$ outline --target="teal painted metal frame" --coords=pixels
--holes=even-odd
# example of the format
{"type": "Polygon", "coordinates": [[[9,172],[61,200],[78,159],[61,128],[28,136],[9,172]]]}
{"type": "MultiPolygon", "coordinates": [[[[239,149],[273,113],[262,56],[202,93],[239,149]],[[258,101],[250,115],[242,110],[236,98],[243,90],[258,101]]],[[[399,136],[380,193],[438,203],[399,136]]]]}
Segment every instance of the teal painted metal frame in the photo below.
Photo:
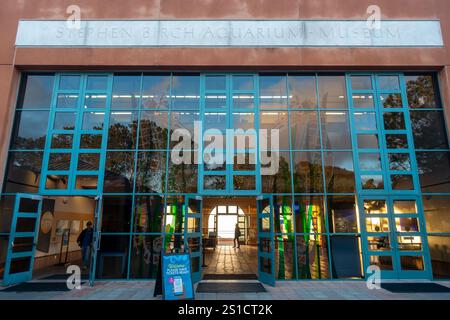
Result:
{"type": "Polygon", "coordinates": [[[274,227],[274,205],[272,196],[261,196],[257,198],[257,223],[258,251],[258,277],[259,281],[269,285],[274,286],[276,281],[275,276],[275,260],[274,227]],[[269,231],[263,230],[261,219],[269,219],[269,231]],[[270,273],[264,271],[262,264],[263,258],[269,262],[270,273]],[[262,243],[261,239],[268,239],[269,243],[265,243],[268,248],[269,252],[265,252],[261,250],[262,243]],[[263,203],[265,200],[269,201],[268,206],[265,207],[263,203]],[[269,208],[269,212],[264,212],[265,208],[269,208]]]}
{"type": "Polygon", "coordinates": [[[390,279],[395,278],[416,279],[421,278],[432,279],[431,265],[424,218],[417,164],[415,153],[405,85],[403,73],[346,73],[346,79],[347,94],[349,101],[349,116],[352,135],[353,153],[354,160],[356,189],[358,202],[360,227],[362,239],[364,268],[366,270],[370,264],[370,256],[392,256],[393,271],[381,270],[382,278],[390,279]],[[395,218],[400,216],[393,213],[393,200],[415,200],[417,207],[417,214],[411,215],[399,215],[403,217],[414,217],[418,219],[419,227],[419,233],[408,232],[407,235],[414,236],[420,236],[422,240],[422,252],[399,251],[397,236],[401,234],[396,231],[395,218]],[[389,156],[393,153],[409,154],[410,170],[406,171],[395,171],[390,169],[389,156]],[[400,257],[405,255],[416,256],[423,256],[424,271],[401,270],[400,257]],[[387,112],[397,112],[403,114],[405,128],[398,130],[386,130],[383,115],[387,112]],[[391,251],[370,251],[367,239],[368,236],[381,235],[389,236],[391,251]],[[364,203],[365,199],[377,199],[386,201],[388,214],[375,214],[365,215],[364,210],[364,203]],[[389,219],[389,232],[381,233],[372,233],[367,231],[365,222],[368,217],[389,219]],[[370,113],[375,115],[376,123],[376,130],[357,130],[355,113],[370,113]],[[370,154],[379,154],[381,169],[376,171],[361,170],[359,154],[370,154]],[[412,177],[413,190],[394,190],[391,184],[391,175],[406,174],[412,177]],[[401,134],[407,137],[408,149],[389,149],[387,145],[386,134],[401,134]],[[361,175],[382,175],[384,185],[382,189],[363,189],[361,175]],[[365,134],[378,135],[378,148],[368,149],[359,149],[357,134],[365,134]],[[401,96],[402,106],[396,108],[384,107],[381,102],[380,97],[385,94],[396,94],[401,96]],[[371,89],[363,90],[352,90],[352,76],[365,76],[371,78],[371,89]],[[363,108],[355,106],[353,99],[354,94],[372,95],[374,103],[372,107],[363,108]],[[397,77],[399,85],[398,89],[381,90],[378,79],[383,76],[397,77]]]}
{"type": "Polygon", "coordinates": [[[38,195],[30,195],[17,193],[14,204],[14,209],[12,219],[11,231],[9,237],[3,281],[2,285],[11,285],[31,280],[33,271],[36,247],[42,207],[42,197],[38,195]],[[27,271],[11,274],[10,269],[12,260],[18,258],[30,258],[30,263],[29,268],[27,271]],[[16,238],[31,238],[32,236],[33,240],[32,251],[13,252],[14,244],[13,243],[16,238]],[[20,218],[35,218],[36,220],[34,228],[35,232],[19,232],[16,230],[17,224],[17,220],[20,218]],[[20,204],[22,199],[30,199],[35,201],[39,201],[38,207],[38,211],[33,213],[27,212],[20,212],[20,204]]]}

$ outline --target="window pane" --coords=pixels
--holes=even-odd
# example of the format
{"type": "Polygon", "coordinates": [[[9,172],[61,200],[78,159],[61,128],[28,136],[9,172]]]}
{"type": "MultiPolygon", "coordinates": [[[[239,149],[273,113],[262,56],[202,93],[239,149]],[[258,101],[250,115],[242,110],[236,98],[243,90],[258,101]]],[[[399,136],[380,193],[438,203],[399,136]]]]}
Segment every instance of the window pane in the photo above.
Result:
{"type": "Polygon", "coordinates": [[[168,112],[162,112],[142,111],[141,113],[140,126],[139,149],[156,150],[161,150],[167,148],[168,129],[168,112]]]}
{"type": "Polygon", "coordinates": [[[374,106],[374,98],[372,94],[354,94],[352,95],[353,107],[356,108],[373,108],[374,106]]]}
{"type": "Polygon", "coordinates": [[[100,153],[80,153],[78,159],[77,170],[82,171],[94,171],[99,170],[100,158],[100,153]]]}
{"type": "Polygon", "coordinates": [[[274,170],[274,172],[269,175],[262,175],[262,189],[263,193],[290,193],[292,189],[291,184],[290,154],[287,152],[279,152],[278,160],[273,152],[271,155],[272,156],[271,161],[279,160],[278,165],[271,163],[267,166],[261,166],[261,169],[265,169],[269,170],[268,167],[279,170],[274,170]]]}
{"type": "Polygon", "coordinates": [[[450,189],[450,152],[417,152],[416,157],[417,161],[421,187],[423,192],[448,192],[450,189]]]}
{"type": "Polygon", "coordinates": [[[389,220],[386,218],[366,218],[365,221],[366,228],[366,232],[389,232],[389,220]]]}
{"type": "Polygon", "coordinates": [[[321,152],[293,152],[294,178],[294,193],[318,193],[323,192],[323,182],[322,161],[321,152]]]}
{"type": "Polygon", "coordinates": [[[384,90],[400,90],[400,85],[398,76],[379,76],[378,79],[378,83],[379,89],[384,90]]]}
{"type": "Polygon", "coordinates": [[[140,74],[125,74],[123,75],[114,75],[112,94],[112,98],[111,109],[135,109],[139,108],[141,79],[142,78],[140,74]]]}
{"type": "MultiPolygon", "coordinates": [[[[11,230],[11,224],[14,210],[15,202],[15,196],[0,196],[0,233],[9,233],[11,230]]],[[[7,250],[9,236],[7,236],[7,240],[6,248],[3,252],[3,247],[0,247],[0,258],[0,263],[5,262],[7,250]]],[[[1,242],[1,237],[0,240],[1,242]]]]}
{"type": "Polygon", "coordinates": [[[377,130],[377,125],[376,116],[374,112],[357,112],[359,113],[354,113],[355,125],[356,130],[360,131],[373,130],[377,130]]]}
{"type": "Polygon", "coordinates": [[[355,198],[354,196],[328,196],[327,199],[328,221],[330,229],[330,232],[339,233],[359,233],[358,220],[356,211],[355,198]]]}
{"type": "Polygon", "coordinates": [[[295,247],[294,249],[295,241],[295,237],[292,235],[284,235],[275,237],[275,263],[276,273],[277,279],[284,279],[286,280],[291,279],[295,279],[295,247]]]}
{"type": "Polygon", "coordinates": [[[216,75],[212,75],[214,76],[206,76],[205,79],[205,86],[206,90],[218,90],[222,91],[226,90],[226,76],[216,75]]]}
{"type": "Polygon", "coordinates": [[[316,76],[289,76],[289,80],[290,108],[317,108],[317,101],[316,80],[316,76]]]}
{"type": "Polygon", "coordinates": [[[48,170],[68,170],[70,169],[71,159],[71,153],[51,153],[49,156],[48,170]]]}
{"type": "Polygon", "coordinates": [[[60,93],[57,98],[56,107],[57,108],[63,108],[61,109],[68,108],[74,109],[78,108],[79,97],[78,93],[60,93]]]}
{"type": "Polygon", "coordinates": [[[326,232],[325,226],[324,209],[323,196],[296,196],[294,199],[294,206],[296,229],[296,233],[322,233],[326,232]]]}
{"type": "Polygon", "coordinates": [[[53,129],[58,130],[74,130],[75,128],[76,116],[78,114],[71,112],[56,112],[53,127],[53,129]]]}
{"type": "Polygon", "coordinates": [[[44,149],[47,133],[47,128],[49,115],[49,111],[18,111],[15,116],[15,120],[11,140],[11,149],[44,149]]]}
{"type": "Polygon", "coordinates": [[[288,112],[260,112],[260,129],[267,130],[267,141],[272,142],[272,138],[273,131],[278,131],[279,138],[278,142],[278,147],[269,145],[271,150],[289,150],[290,148],[289,140],[288,119],[288,112]]]}
{"type": "Polygon", "coordinates": [[[76,176],[75,185],[75,189],[80,190],[97,190],[98,186],[98,176],[96,175],[78,175],[76,176]]]}
{"type": "Polygon", "coordinates": [[[403,213],[416,213],[418,212],[417,209],[416,201],[414,200],[395,200],[393,201],[394,213],[398,214],[398,213],[402,214],[403,213]]]}
{"type": "Polygon", "coordinates": [[[408,105],[413,108],[436,108],[441,107],[438,99],[437,92],[437,85],[433,76],[429,75],[406,75],[405,78],[407,90],[408,100],[408,105]]]}
{"type": "Polygon", "coordinates": [[[206,95],[205,96],[205,109],[226,109],[227,107],[227,98],[225,94],[221,95],[214,94],[208,94],[206,95]]]}
{"type": "Polygon", "coordinates": [[[350,134],[348,124],[348,118],[347,113],[343,112],[325,112],[321,114],[322,131],[323,147],[326,149],[351,149],[350,134]]]}
{"type": "Polygon", "coordinates": [[[317,235],[312,234],[308,235],[297,236],[297,251],[298,279],[325,279],[329,278],[328,253],[327,237],[322,235],[317,235]]]}
{"type": "Polygon", "coordinates": [[[105,114],[102,112],[85,112],[83,115],[83,123],[82,130],[101,130],[103,129],[104,119],[105,114]]]}
{"type": "Polygon", "coordinates": [[[99,149],[101,148],[102,140],[102,134],[81,134],[80,139],[80,149],[99,149]]]}
{"type": "Polygon", "coordinates": [[[256,188],[256,177],[253,175],[234,175],[233,178],[233,189],[236,190],[255,190],[256,188]]]}
{"type": "Polygon", "coordinates": [[[423,202],[425,219],[427,232],[431,233],[444,232],[450,232],[450,196],[442,196],[428,195],[423,197],[423,202]]]}
{"type": "Polygon", "coordinates": [[[14,192],[34,193],[38,192],[39,182],[40,183],[43,152],[10,152],[9,155],[7,165],[5,172],[4,192],[14,192]]]}
{"type": "Polygon", "coordinates": [[[378,136],[377,134],[358,134],[357,137],[357,145],[359,149],[379,149],[379,145],[378,136]]]}
{"type": "Polygon", "coordinates": [[[50,108],[52,96],[54,79],[54,74],[49,74],[45,75],[25,75],[22,81],[20,90],[18,103],[17,107],[26,109],[29,108],[46,108],[44,109],[50,108]]]}
{"type": "Polygon", "coordinates": [[[274,75],[268,76],[262,75],[259,77],[260,93],[260,109],[282,109],[287,108],[287,95],[286,80],[286,76],[282,76],[274,75]]]}
{"type": "Polygon", "coordinates": [[[99,279],[123,279],[127,277],[128,262],[129,236],[127,235],[114,236],[110,235],[104,235],[101,237],[100,248],[97,254],[97,264],[96,277],[99,279]]]}
{"type": "Polygon", "coordinates": [[[73,135],[71,134],[53,134],[51,142],[51,148],[54,149],[71,149],[73,145],[73,135]]]}
{"type": "Polygon", "coordinates": [[[103,196],[103,206],[102,217],[101,232],[130,232],[130,225],[132,206],[132,196],[103,196]]]}
{"type": "Polygon", "coordinates": [[[320,108],[340,108],[347,109],[346,92],[345,76],[318,76],[319,85],[320,108]]]}
{"type": "Polygon", "coordinates": [[[101,109],[106,107],[107,99],[107,95],[105,94],[86,94],[85,96],[84,107],[87,108],[96,108],[101,109]]]}
{"type": "Polygon", "coordinates": [[[352,90],[371,90],[372,88],[372,77],[370,76],[352,76],[351,79],[352,90]]]}
{"type": "Polygon", "coordinates": [[[364,200],[364,205],[363,203],[364,208],[364,212],[367,214],[387,214],[387,208],[386,201],[384,200],[364,200]]]}
{"type": "Polygon", "coordinates": [[[361,175],[361,180],[362,188],[366,190],[369,189],[382,189],[384,188],[384,184],[382,175],[361,175]]]}
{"type": "Polygon", "coordinates": [[[250,76],[244,75],[236,75],[232,76],[232,89],[235,90],[253,90],[254,86],[254,77],[249,75],[250,76]]]}
{"type": "Polygon", "coordinates": [[[80,86],[80,82],[81,78],[79,75],[61,75],[60,77],[59,90],[79,90],[80,86]]]}
{"type": "Polygon", "coordinates": [[[108,142],[108,149],[134,149],[136,144],[137,128],[138,127],[137,112],[111,112],[109,123],[108,142]]]}
{"type": "Polygon", "coordinates": [[[290,113],[291,125],[292,150],[297,150],[320,149],[320,136],[318,120],[318,116],[316,111],[293,111],[290,113]]]}
{"type": "Polygon", "coordinates": [[[449,147],[444,116],[441,111],[411,111],[410,114],[415,147],[417,149],[446,149],[449,147]]]}
{"type": "Polygon", "coordinates": [[[273,208],[275,233],[279,233],[288,234],[295,232],[294,227],[294,219],[293,214],[294,216],[292,205],[292,199],[291,195],[286,196],[273,196],[274,207],[273,208]]]}
{"type": "Polygon", "coordinates": [[[154,233],[158,233],[163,232],[162,225],[163,218],[164,214],[164,197],[157,195],[153,195],[149,196],[135,196],[135,204],[134,221],[133,232],[154,233]]]}
{"type": "Polygon", "coordinates": [[[387,134],[385,135],[386,139],[386,145],[388,149],[408,149],[408,142],[407,135],[405,134],[387,134]]]}
{"type": "Polygon", "coordinates": [[[130,275],[130,279],[156,279],[158,274],[158,266],[160,259],[161,250],[163,245],[163,235],[134,235],[132,242],[131,264],[130,275]]]}
{"type": "Polygon", "coordinates": [[[139,152],[137,161],[136,186],[136,192],[145,193],[161,193],[165,192],[166,159],[166,151],[162,152],[139,152]]]}
{"type": "Polygon", "coordinates": [[[190,138],[190,145],[192,150],[198,147],[194,140],[194,129],[195,121],[199,121],[199,113],[191,112],[171,112],[170,127],[170,133],[171,137],[170,148],[172,149],[176,147],[180,149],[179,141],[189,141],[190,138]],[[176,130],[184,136],[179,136],[179,140],[172,141],[173,137],[172,135],[176,130]],[[185,136],[185,135],[189,133],[189,136],[185,136]]]}
{"type": "Polygon", "coordinates": [[[104,192],[111,193],[130,193],[133,191],[134,175],[134,160],[135,152],[107,152],[106,159],[105,171],[104,176],[104,192]]]}
{"type": "Polygon", "coordinates": [[[379,153],[359,153],[359,166],[360,170],[376,171],[380,171],[382,169],[381,164],[381,158],[379,153]]]}
{"type": "Polygon", "coordinates": [[[87,79],[87,90],[94,90],[105,91],[107,90],[108,82],[108,76],[98,75],[89,75],[87,79]]]}
{"type": "Polygon", "coordinates": [[[384,108],[402,108],[403,106],[403,104],[401,94],[382,94],[381,96],[380,94],[380,99],[381,103],[384,108]]]}
{"type": "Polygon", "coordinates": [[[387,156],[389,156],[389,168],[390,170],[399,171],[411,171],[411,166],[410,155],[407,153],[391,153],[387,156]]]}
{"type": "Polygon", "coordinates": [[[393,270],[393,264],[392,257],[390,256],[370,256],[370,265],[374,265],[378,266],[381,270],[393,270]]]}
{"type": "Polygon", "coordinates": [[[387,130],[404,130],[405,128],[405,121],[403,112],[387,112],[383,114],[384,122],[384,128],[387,130]]]}
{"type": "Polygon", "coordinates": [[[46,177],[45,188],[47,190],[66,190],[68,187],[68,175],[49,175],[46,177]]]}
{"type": "Polygon", "coordinates": [[[355,187],[353,158],[351,152],[325,152],[324,155],[325,168],[326,186],[327,192],[334,193],[354,192],[355,187]]]}
{"type": "Polygon", "coordinates": [[[173,109],[194,110],[199,110],[200,79],[201,78],[197,75],[173,75],[172,92],[172,105],[173,109]]]}
{"type": "Polygon", "coordinates": [[[178,159],[179,158],[186,159],[188,162],[177,164],[177,159],[173,158],[175,151],[170,152],[169,170],[168,183],[168,192],[175,193],[197,193],[197,186],[198,166],[194,162],[194,152],[187,152],[186,155],[181,151],[180,154],[176,153],[178,159]]]}
{"type": "Polygon", "coordinates": [[[450,237],[428,236],[428,242],[430,253],[433,275],[435,278],[439,278],[446,279],[450,278],[450,256],[448,253],[448,249],[450,246],[450,237]]]}
{"type": "Polygon", "coordinates": [[[423,257],[419,256],[400,256],[401,269],[404,270],[424,270],[424,264],[423,257]]]}
{"type": "Polygon", "coordinates": [[[142,104],[143,108],[162,109],[169,109],[169,102],[170,82],[171,78],[170,75],[164,75],[144,75],[143,80],[143,89],[142,104]]]}
{"type": "Polygon", "coordinates": [[[352,236],[335,236],[337,235],[331,237],[330,242],[331,254],[332,260],[332,264],[333,278],[362,278],[363,274],[361,268],[361,261],[360,242],[358,237],[352,236]]]}

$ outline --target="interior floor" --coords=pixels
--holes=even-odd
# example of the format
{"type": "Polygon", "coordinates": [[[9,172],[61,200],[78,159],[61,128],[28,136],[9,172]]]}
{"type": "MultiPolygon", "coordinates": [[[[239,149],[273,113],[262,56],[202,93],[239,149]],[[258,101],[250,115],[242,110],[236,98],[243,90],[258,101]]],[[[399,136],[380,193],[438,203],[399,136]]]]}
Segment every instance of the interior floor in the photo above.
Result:
{"type": "Polygon", "coordinates": [[[214,251],[208,250],[205,257],[207,267],[203,268],[203,273],[206,274],[257,274],[257,247],[250,245],[241,245],[239,249],[235,248],[231,245],[218,245],[214,251]]]}

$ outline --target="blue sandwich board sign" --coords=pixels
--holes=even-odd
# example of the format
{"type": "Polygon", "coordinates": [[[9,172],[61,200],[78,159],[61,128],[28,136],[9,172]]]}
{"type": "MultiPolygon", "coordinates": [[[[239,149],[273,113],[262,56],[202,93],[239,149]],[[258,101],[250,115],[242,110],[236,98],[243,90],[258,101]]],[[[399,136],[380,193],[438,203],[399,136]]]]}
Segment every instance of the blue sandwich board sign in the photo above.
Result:
{"type": "Polygon", "coordinates": [[[162,269],[163,291],[163,300],[179,300],[194,299],[194,294],[191,270],[190,254],[186,253],[181,253],[179,254],[168,254],[162,256],[162,269]]]}

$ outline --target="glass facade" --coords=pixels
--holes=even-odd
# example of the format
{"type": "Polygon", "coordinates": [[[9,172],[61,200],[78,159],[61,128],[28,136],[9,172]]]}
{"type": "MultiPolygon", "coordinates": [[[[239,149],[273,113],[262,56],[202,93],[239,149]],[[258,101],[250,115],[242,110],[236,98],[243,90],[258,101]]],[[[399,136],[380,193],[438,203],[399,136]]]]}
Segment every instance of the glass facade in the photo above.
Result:
{"type": "MultiPolygon", "coordinates": [[[[199,248],[196,238],[186,236],[196,232],[196,217],[190,218],[185,208],[189,195],[273,196],[275,272],[276,279],[339,279],[362,278],[367,265],[374,264],[400,278],[403,271],[430,271],[430,262],[434,278],[449,278],[450,260],[447,249],[450,237],[450,151],[443,111],[434,74],[385,73],[381,74],[321,73],[257,74],[169,73],[23,74],[5,175],[1,205],[6,208],[10,197],[18,192],[48,195],[102,195],[103,201],[100,250],[98,254],[96,277],[100,279],[146,279],[155,277],[161,250],[167,252],[184,247],[199,248]],[[217,130],[225,137],[221,151],[226,159],[231,152],[246,159],[244,164],[212,164],[199,161],[207,144],[195,138],[197,121],[201,121],[204,137],[209,129],[217,130]],[[277,172],[271,176],[262,174],[265,163],[252,163],[249,159],[262,159],[268,148],[279,155],[277,172]],[[235,142],[241,133],[226,134],[226,129],[247,129],[247,149],[235,142]],[[272,146],[270,129],[278,129],[279,144],[272,146]],[[252,135],[260,140],[267,138],[268,145],[251,145],[252,135]],[[188,142],[176,134],[177,128],[191,134],[188,142]],[[187,163],[177,163],[179,157],[192,160],[187,163]],[[258,129],[269,130],[266,138],[258,129]],[[186,225],[194,226],[192,230],[184,230],[186,225]],[[193,223],[183,223],[188,217],[193,223]]],[[[12,210],[0,210],[0,241],[8,236],[12,210]]]]}

